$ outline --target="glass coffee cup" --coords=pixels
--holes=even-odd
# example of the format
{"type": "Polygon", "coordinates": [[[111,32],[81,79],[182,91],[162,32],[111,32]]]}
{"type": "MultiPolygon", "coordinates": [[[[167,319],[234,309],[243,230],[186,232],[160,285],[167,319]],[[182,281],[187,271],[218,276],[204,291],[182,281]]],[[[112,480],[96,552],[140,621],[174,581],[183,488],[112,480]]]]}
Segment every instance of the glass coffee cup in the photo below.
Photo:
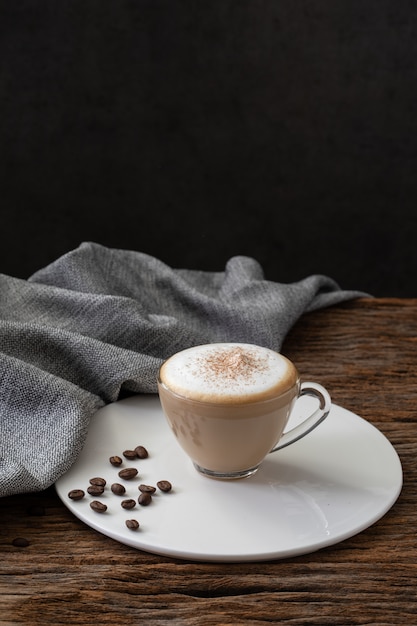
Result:
{"type": "Polygon", "coordinates": [[[198,472],[208,477],[220,479],[237,479],[252,476],[267,455],[294,443],[312,431],[327,417],[331,406],[331,399],[326,389],[318,383],[301,382],[297,369],[291,361],[276,351],[260,346],[243,343],[212,343],[188,348],[171,356],[161,366],[158,377],[158,391],[163,411],[173,433],[184,452],[189,456],[198,472]],[[314,396],[318,401],[318,407],[311,415],[307,415],[301,423],[288,432],[284,431],[296,401],[303,395],[314,396]]]}

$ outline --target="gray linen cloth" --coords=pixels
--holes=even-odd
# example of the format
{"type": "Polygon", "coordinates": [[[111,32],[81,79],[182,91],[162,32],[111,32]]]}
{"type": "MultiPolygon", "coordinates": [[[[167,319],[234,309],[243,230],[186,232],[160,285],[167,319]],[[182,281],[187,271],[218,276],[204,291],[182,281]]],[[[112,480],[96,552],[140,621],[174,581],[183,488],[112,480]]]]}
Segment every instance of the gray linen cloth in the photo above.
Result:
{"type": "Polygon", "coordinates": [[[366,294],[341,290],[333,280],[323,275],[313,275],[293,284],[283,284],[266,281],[260,266],[254,259],[238,256],[230,258],[223,272],[208,272],[171,268],[155,258],[136,251],[111,249],[88,241],[25,280],[0,274],[0,496],[41,490],[51,485],[70,468],[83,447],[91,416],[102,406],[118,399],[120,392],[155,393],[157,371],[164,359],[178,350],[197,344],[222,341],[240,341],[264,345],[279,351],[287,332],[303,313],[366,294]]]}

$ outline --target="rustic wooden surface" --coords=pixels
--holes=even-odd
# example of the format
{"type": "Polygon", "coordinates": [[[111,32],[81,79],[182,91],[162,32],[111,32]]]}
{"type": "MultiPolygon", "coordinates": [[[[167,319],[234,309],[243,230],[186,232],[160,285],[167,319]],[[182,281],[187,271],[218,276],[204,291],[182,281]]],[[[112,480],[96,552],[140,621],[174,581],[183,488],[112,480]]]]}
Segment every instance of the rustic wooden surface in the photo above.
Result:
{"type": "Polygon", "coordinates": [[[305,315],[288,337],[282,351],[295,361],[305,378],[312,378],[328,387],[334,402],[361,415],[379,428],[390,440],[400,455],[404,472],[403,491],[393,508],[375,525],[350,539],[316,553],[282,561],[232,564],[194,563],[148,554],[120,544],[94,531],[75,518],[58,499],[53,488],[41,493],[8,497],[0,500],[1,539],[0,588],[0,626],[61,624],[164,625],[265,625],[270,623],[332,625],[344,624],[400,625],[417,623],[417,559],[416,536],[417,508],[417,299],[363,299],[305,315]],[[25,547],[14,546],[13,539],[24,537],[30,543],[25,547]]]}

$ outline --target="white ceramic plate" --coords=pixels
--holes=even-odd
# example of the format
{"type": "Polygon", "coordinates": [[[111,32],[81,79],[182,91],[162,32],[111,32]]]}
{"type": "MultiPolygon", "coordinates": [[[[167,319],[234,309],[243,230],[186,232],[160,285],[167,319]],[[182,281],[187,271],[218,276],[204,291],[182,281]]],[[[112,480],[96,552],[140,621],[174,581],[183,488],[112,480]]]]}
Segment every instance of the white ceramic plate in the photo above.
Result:
{"type": "MultiPolygon", "coordinates": [[[[402,469],[397,453],[382,433],[360,417],[334,404],[324,423],[301,441],[268,456],[257,473],[250,478],[231,482],[216,481],[199,475],[178,445],[165,421],[157,396],[136,396],[104,407],[93,417],[84,449],[71,470],[56,483],[57,492],[64,503],[76,516],[92,528],[122,543],[150,552],[191,560],[232,562],[278,559],[309,553],[344,540],[360,532],[380,519],[396,501],[402,486],[402,469]],[[139,445],[145,446],[150,453],[147,459],[130,462],[124,460],[123,467],[136,467],[140,472],[134,480],[124,481],[118,477],[119,469],[110,464],[108,458],[139,445]],[[156,492],[149,507],[137,505],[130,512],[121,507],[121,500],[129,497],[137,500],[139,483],[155,484],[162,479],[169,480],[173,486],[171,493],[156,492]],[[95,498],[86,493],[90,478],[96,476],[106,478],[107,485],[103,496],[95,498]],[[123,498],[114,495],[109,488],[113,482],[124,483],[127,491],[123,498]],[[104,514],[93,511],[88,504],[96,498],[108,506],[104,514]],[[82,488],[87,495],[81,501],[68,499],[68,492],[76,488],[82,488]],[[139,520],[140,528],[135,531],[127,529],[125,521],[133,518],[139,520]]],[[[298,401],[292,420],[296,421],[312,399],[306,396],[298,401]]]]}

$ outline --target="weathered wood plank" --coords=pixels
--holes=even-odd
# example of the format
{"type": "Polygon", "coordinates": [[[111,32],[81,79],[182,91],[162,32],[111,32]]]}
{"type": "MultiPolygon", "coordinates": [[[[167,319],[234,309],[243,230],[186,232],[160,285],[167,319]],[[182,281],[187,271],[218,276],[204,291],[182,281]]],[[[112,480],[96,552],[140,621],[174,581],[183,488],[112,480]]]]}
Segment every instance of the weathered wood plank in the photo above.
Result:
{"type": "Polygon", "coordinates": [[[125,546],[97,533],[75,518],[62,504],[52,488],[40,493],[8,497],[0,500],[0,626],[76,624],[87,626],[95,623],[132,625],[145,624],[190,626],[270,624],[371,624],[386,625],[415,623],[417,611],[417,553],[415,535],[417,512],[417,300],[364,299],[305,315],[289,334],[282,351],[295,361],[305,379],[313,379],[327,386],[335,402],[359,414],[382,430],[395,446],[403,463],[404,487],[398,501],[382,520],[360,534],[337,545],[312,554],[277,562],[225,564],[187,562],[149,554],[125,546]],[[12,541],[23,536],[30,544],[26,547],[15,547],[12,541]]]}

